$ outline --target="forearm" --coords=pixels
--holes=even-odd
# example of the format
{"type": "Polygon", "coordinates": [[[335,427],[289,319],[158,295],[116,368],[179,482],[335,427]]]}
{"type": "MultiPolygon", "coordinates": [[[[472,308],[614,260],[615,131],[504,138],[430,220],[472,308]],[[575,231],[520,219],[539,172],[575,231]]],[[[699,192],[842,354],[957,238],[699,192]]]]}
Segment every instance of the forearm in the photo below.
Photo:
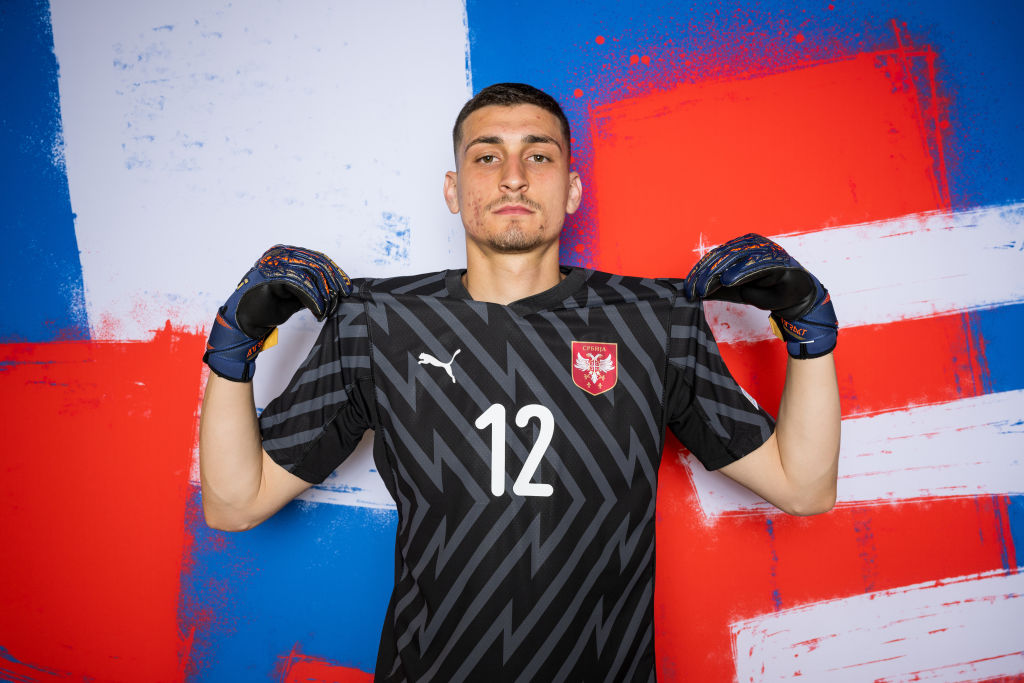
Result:
{"type": "Polygon", "coordinates": [[[251,382],[235,382],[224,379],[211,372],[204,397],[200,426],[200,467],[203,507],[207,522],[215,528],[228,529],[245,528],[252,525],[247,510],[254,506],[263,483],[263,454],[259,429],[255,409],[251,382]]]}
{"type": "Polygon", "coordinates": [[[351,280],[325,254],[300,247],[277,245],[267,250],[246,274],[216,315],[203,359],[211,369],[204,399],[200,427],[200,465],[204,514],[209,525],[222,530],[243,530],[259,524],[311,485],[279,465],[264,451],[255,409],[251,379],[255,371],[255,360],[275,329],[303,306],[321,321],[335,309],[339,297],[351,293],[351,280]]]}
{"type": "Polygon", "coordinates": [[[792,358],[788,359],[786,381],[780,405],[776,429],[780,462],[792,494],[791,506],[799,514],[810,514],[830,509],[835,502],[840,438],[841,417],[837,381],[832,353],[818,358],[797,360],[792,358]]]}

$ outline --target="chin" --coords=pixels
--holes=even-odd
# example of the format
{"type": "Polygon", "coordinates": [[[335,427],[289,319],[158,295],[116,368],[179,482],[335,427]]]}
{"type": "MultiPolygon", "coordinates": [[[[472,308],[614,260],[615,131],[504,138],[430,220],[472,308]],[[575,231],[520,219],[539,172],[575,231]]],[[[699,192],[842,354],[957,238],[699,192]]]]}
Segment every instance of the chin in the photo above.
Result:
{"type": "Polygon", "coordinates": [[[540,244],[540,242],[534,242],[532,243],[517,243],[513,244],[503,243],[492,243],[489,245],[494,252],[504,254],[520,254],[529,253],[535,250],[540,244]]]}
{"type": "Polygon", "coordinates": [[[546,243],[545,232],[543,227],[534,228],[528,232],[518,225],[510,225],[499,233],[491,236],[486,240],[489,247],[497,253],[511,254],[526,253],[533,251],[541,247],[546,243]]]}
{"type": "Polygon", "coordinates": [[[522,235],[510,236],[507,235],[500,238],[492,239],[487,242],[490,249],[498,253],[509,254],[517,254],[530,252],[542,245],[542,240],[535,238],[528,238],[522,235]]]}

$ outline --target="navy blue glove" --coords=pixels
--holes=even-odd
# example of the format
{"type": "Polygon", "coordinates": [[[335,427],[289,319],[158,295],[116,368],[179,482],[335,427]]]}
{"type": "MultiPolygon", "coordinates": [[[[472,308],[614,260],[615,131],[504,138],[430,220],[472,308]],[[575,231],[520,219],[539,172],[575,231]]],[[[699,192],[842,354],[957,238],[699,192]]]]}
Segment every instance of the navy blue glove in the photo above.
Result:
{"type": "Polygon", "coordinates": [[[777,244],[759,235],[751,233],[732,240],[708,252],[692,269],[683,284],[686,299],[715,299],[747,304],[770,311],[773,328],[778,336],[786,342],[788,353],[795,358],[812,358],[828,354],[837,344],[838,324],[829,293],[819,281],[777,244]]]}
{"type": "Polygon", "coordinates": [[[330,258],[316,251],[285,245],[276,245],[267,251],[245,275],[225,304],[218,311],[203,359],[217,375],[233,381],[245,382],[252,379],[255,369],[254,359],[266,346],[276,328],[302,307],[309,309],[318,320],[322,321],[336,308],[339,295],[348,296],[351,291],[351,280],[330,258]]]}

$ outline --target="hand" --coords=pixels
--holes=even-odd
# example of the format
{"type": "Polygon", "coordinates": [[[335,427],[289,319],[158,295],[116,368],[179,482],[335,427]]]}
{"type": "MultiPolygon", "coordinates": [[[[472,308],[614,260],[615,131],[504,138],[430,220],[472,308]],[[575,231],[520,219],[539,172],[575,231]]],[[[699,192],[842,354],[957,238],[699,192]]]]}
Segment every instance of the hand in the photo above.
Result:
{"type": "Polygon", "coordinates": [[[692,269],[684,282],[684,293],[689,300],[715,299],[748,304],[771,312],[772,325],[778,337],[786,341],[789,354],[795,358],[814,358],[831,352],[837,344],[838,324],[830,296],[820,282],[777,244],[759,235],[751,233],[732,240],[708,252],[692,269]]]}
{"type": "Polygon", "coordinates": [[[233,381],[247,382],[253,378],[256,355],[265,347],[272,332],[302,307],[309,309],[318,320],[322,321],[336,308],[339,296],[348,296],[351,292],[351,280],[330,258],[316,251],[285,245],[276,245],[267,251],[245,275],[225,304],[219,310],[212,329],[203,359],[217,375],[233,381]]]}

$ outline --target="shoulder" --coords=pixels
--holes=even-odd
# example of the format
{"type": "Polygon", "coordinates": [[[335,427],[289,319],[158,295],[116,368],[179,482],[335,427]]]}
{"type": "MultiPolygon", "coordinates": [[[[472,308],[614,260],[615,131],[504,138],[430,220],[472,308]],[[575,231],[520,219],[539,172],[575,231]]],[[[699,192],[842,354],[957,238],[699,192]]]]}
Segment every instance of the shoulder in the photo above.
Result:
{"type": "Polygon", "coordinates": [[[450,271],[439,271],[437,272],[385,278],[357,278],[352,281],[353,286],[352,297],[363,300],[371,300],[376,296],[387,295],[444,296],[448,293],[448,286],[447,282],[450,271]]]}
{"type": "MultiPolygon", "coordinates": [[[[576,306],[583,307],[604,306],[620,304],[633,304],[646,301],[665,300],[673,303],[678,299],[686,300],[682,295],[682,280],[667,278],[652,278],[623,275],[595,270],[585,270],[586,276],[583,286],[577,290],[572,298],[576,306]]],[[[573,302],[567,301],[565,305],[570,306],[573,302]]]]}
{"type": "MultiPolygon", "coordinates": [[[[683,279],[671,277],[653,278],[622,275],[598,271],[590,271],[584,287],[580,289],[575,297],[577,307],[588,307],[616,305],[634,309],[641,315],[649,315],[650,311],[659,311],[666,316],[672,336],[690,337],[699,334],[709,334],[702,300],[689,301],[684,294],[683,279]]],[[[567,302],[566,307],[573,306],[567,302]]]]}
{"type": "Polygon", "coordinates": [[[360,329],[364,325],[368,306],[390,300],[402,295],[413,296],[447,296],[446,277],[450,271],[384,278],[351,278],[352,287],[350,294],[340,298],[336,307],[328,318],[341,325],[360,329]]]}

